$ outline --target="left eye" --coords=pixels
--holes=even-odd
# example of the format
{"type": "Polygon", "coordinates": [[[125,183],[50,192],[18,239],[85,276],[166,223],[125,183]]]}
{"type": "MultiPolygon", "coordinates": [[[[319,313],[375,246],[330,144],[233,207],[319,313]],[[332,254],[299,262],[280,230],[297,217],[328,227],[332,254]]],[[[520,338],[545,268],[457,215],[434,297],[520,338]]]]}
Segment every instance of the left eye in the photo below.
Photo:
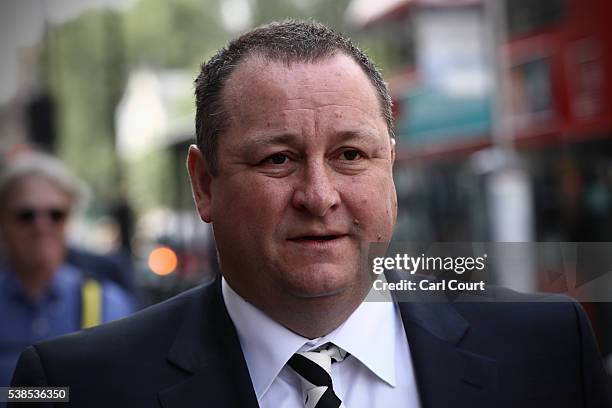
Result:
{"type": "Polygon", "coordinates": [[[341,157],[345,160],[350,161],[354,161],[358,159],[362,156],[360,152],[356,150],[346,150],[341,153],[341,157]]]}

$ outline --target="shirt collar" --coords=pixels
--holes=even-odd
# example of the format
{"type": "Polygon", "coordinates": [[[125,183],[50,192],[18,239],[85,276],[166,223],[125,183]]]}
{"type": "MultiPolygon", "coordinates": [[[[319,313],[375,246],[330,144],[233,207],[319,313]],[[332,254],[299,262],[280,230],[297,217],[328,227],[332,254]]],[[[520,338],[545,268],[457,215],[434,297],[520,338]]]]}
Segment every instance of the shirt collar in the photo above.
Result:
{"type": "Polygon", "coordinates": [[[296,334],[273,320],[254,306],[246,301],[231,288],[224,278],[222,278],[222,295],[229,314],[236,328],[258,401],[262,398],[294,352],[313,349],[327,342],[332,342],[352,355],[376,375],[391,386],[395,386],[395,358],[396,316],[397,312],[392,302],[363,302],[344,323],[326,336],[311,340],[296,334]]]}
{"type": "Polygon", "coordinates": [[[395,345],[399,319],[393,302],[370,302],[364,301],[343,324],[322,339],[321,343],[332,342],[351,354],[381,379],[394,387],[396,383],[395,372],[395,345]]]}

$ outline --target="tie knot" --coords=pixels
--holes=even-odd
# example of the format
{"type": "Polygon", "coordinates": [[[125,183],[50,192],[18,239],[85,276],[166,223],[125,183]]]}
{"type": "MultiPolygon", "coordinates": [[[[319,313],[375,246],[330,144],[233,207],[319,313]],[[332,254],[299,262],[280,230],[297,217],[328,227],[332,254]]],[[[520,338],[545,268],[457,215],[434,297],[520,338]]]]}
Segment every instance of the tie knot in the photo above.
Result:
{"type": "Polygon", "coordinates": [[[312,351],[295,353],[289,360],[287,364],[299,375],[302,384],[302,388],[306,395],[306,406],[319,408],[326,407],[332,407],[336,408],[341,406],[341,402],[333,391],[331,372],[331,368],[332,362],[340,362],[346,357],[347,352],[330,343],[326,344],[312,351]]]}
{"type": "Polygon", "coordinates": [[[347,352],[332,343],[327,343],[316,349],[312,351],[317,352],[321,354],[329,356],[332,362],[342,362],[347,355],[347,352]]]}
{"type": "Polygon", "coordinates": [[[327,379],[331,384],[331,366],[332,362],[340,362],[346,357],[347,352],[341,349],[337,346],[331,343],[327,343],[311,351],[303,352],[299,352],[293,355],[288,362],[288,365],[292,367],[300,376],[305,377],[306,374],[307,379],[312,377],[321,380],[316,382],[311,382],[315,384],[325,381],[323,385],[327,385],[327,379]]]}

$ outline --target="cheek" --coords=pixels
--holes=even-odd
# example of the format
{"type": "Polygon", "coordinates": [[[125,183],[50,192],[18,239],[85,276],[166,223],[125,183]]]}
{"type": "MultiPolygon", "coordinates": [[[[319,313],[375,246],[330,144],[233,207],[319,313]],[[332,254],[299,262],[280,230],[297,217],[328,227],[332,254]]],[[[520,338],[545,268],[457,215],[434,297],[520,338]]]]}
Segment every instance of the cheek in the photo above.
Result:
{"type": "Polygon", "coordinates": [[[30,245],[35,237],[31,232],[23,228],[17,227],[10,227],[6,229],[5,239],[7,244],[14,248],[27,247],[30,245]]]}
{"type": "Polygon", "coordinates": [[[243,183],[227,184],[222,190],[217,192],[218,200],[213,200],[212,212],[213,224],[224,225],[224,229],[231,228],[236,232],[242,232],[251,236],[262,236],[262,231],[269,231],[279,223],[290,201],[290,189],[287,183],[283,184],[281,180],[252,180],[245,179],[243,183]]]}
{"type": "Polygon", "coordinates": [[[358,220],[359,227],[364,231],[366,239],[373,241],[389,241],[391,237],[397,214],[397,200],[394,185],[390,180],[381,183],[379,178],[374,182],[369,183],[361,182],[353,184],[354,188],[344,194],[345,200],[354,218],[358,220]]]}

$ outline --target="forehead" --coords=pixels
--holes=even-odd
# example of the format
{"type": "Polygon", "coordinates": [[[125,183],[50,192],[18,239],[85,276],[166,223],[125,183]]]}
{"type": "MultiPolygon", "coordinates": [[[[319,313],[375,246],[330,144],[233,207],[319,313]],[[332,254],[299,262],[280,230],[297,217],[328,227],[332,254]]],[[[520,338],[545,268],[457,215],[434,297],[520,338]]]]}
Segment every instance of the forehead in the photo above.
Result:
{"type": "Polygon", "coordinates": [[[285,109],[313,109],[328,105],[345,105],[355,107],[384,121],[374,86],[358,64],[349,56],[341,53],[312,62],[295,62],[288,64],[279,61],[269,60],[259,55],[251,56],[239,64],[228,80],[224,92],[224,101],[232,118],[242,120],[247,116],[259,115],[277,109],[281,106],[285,109]]]}
{"type": "Polygon", "coordinates": [[[68,205],[71,201],[70,195],[54,182],[40,175],[26,175],[14,181],[5,194],[7,206],[12,207],[19,205],[29,205],[33,206],[42,205],[68,205]]]}

